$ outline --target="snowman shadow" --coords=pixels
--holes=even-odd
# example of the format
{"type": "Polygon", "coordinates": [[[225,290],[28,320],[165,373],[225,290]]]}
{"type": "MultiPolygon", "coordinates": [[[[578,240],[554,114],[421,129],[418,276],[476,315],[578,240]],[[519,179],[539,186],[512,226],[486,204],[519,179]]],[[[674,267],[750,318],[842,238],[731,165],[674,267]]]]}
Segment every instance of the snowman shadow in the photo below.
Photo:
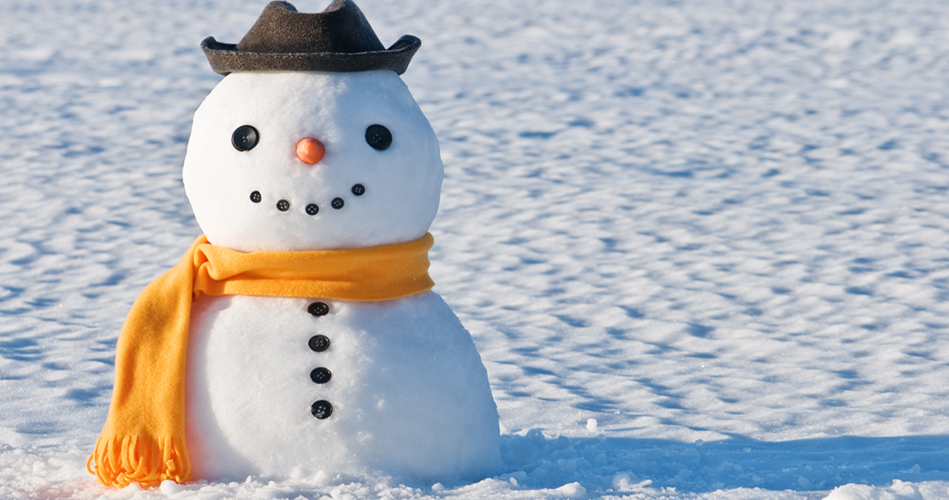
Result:
{"type": "Polygon", "coordinates": [[[557,488],[575,481],[590,491],[633,491],[639,489],[673,488],[680,493],[702,493],[725,489],[745,488],[778,491],[827,491],[846,484],[886,486],[896,480],[914,482],[945,480],[949,475],[949,435],[878,437],[845,436],[773,442],[760,441],[736,435],[720,441],[687,443],[672,440],[623,438],[618,437],[548,438],[535,428],[524,435],[503,435],[501,447],[505,473],[498,477],[526,488],[557,488]]]}

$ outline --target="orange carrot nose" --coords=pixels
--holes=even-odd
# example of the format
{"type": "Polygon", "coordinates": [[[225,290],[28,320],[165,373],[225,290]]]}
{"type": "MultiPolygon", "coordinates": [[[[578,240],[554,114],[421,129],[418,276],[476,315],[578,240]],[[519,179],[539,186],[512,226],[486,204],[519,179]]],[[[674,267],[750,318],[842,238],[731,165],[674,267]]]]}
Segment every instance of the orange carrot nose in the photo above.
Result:
{"type": "Polygon", "coordinates": [[[305,163],[311,165],[318,163],[323,158],[325,151],[323,144],[318,140],[311,138],[304,138],[297,143],[296,150],[296,156],[305,163]]]}

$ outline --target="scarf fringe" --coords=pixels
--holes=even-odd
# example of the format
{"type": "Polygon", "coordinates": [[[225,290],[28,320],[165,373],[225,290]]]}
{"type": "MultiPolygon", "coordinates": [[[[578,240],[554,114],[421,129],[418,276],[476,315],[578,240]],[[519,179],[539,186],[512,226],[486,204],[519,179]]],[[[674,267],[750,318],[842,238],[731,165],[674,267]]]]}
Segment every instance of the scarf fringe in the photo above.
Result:
{"type": "Polygon", "coordinates": [[[132,435],[118,436],[102,434],[97,442],[95,451],[87,461],[87,470],[96,476],[102,485],[123,488],[134,482],[146,487],[159,485],[163,480],[172,480],[181,484],[189,479],[191,468],[183,437],[164,436],[154,439],[149,436],[132,435]]]}

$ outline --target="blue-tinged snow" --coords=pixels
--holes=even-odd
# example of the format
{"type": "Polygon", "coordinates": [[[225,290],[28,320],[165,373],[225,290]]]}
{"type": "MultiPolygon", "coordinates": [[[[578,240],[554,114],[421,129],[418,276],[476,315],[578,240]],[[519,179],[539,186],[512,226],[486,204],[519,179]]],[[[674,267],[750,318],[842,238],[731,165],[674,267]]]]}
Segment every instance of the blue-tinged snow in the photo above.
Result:
{"type": "MultiPolygon", "coordinates": [[[[211,71],[197,44],[206,36],[236,43],[265,6],[262,1],[140,2],[69,0],[1,2],[0,7],[0,173],[0,498],[407,498],[949,498],[949,117],[949,4],[932,1],[615,1],[360,0],[360,6],[386,45],[408,32],[424,41],[404,78],[439,136],[446,173],[432,256],[435,287],[470,330],[485,362],[501,417],[503,474],[475,484],[324,483],[249,481],[230,484],[164,484],[159,489],[110,491],[96,484],[83,468],[109,407],[115,339],[130,304],[146,284],[176,262],[198,232],[180,180],[193,111],[220,78],[211,71]]],[[[300,11],[322,11],[325,1],[297,0],[300,11]]]]}

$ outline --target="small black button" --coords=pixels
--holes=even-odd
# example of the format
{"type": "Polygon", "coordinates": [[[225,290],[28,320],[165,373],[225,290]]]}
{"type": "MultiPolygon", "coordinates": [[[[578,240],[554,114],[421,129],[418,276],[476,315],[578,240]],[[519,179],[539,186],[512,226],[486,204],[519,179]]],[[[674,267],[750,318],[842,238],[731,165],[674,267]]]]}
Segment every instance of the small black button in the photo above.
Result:
{"type": "Polygon", "coordinates": [[[262,199],[262,197],[259,191],[253,191],[250,196],[250,200],[255,203],[260,203],[262,199]]]}
{"type": "Polygon", "coordinates": [[[277,209],[284,212],[290,209],[290,203],[286,200],[279,200],[276,205],[277,209]]]}
{"type": "Polygon", "coordinates": [[[331,404],[327,401],[323,400],[319,400],[311,405],[311,414],[318,419],[325,419],[329,417],[333,412],[333,408],[331,404]]]}
{"type": "Polygon", "coordinates": [[[328,349],[330,345],[330,339],[323,335],[317,335],[310,338],[308,342],[308,345],[311,350],[315,352],[320,352],[324,351],[328,349]]]}
{"type": "Polygon", "coordinates": [[[344,200],[340,198],[337,197],[332,200],[331,203],[332,208],[337,209],[337,210],[343,208],[344,204],[344,200]]]}
{"type": "Polygon", "coordinates": [[[305,209],[306,213],[309,215],[314,215],[318,214],[319,210],[319,209],[318,205],[314,204],[308,204],[305,209]]]}
{"type": "Polygon", "coordinates": [[[354,195],[359,196],[363,195],[365,192],[365,187],[361,184],[355,184],[352,188],[351,190],[354,195]]]}
{"type": "Polygon", "coordinates": [[[324,367],[320,367],[311,371],[310,377],[313,382],[317,384],[325,384],[330,380],[332,376],[331,371],[324,367]]]}
{"type": "Polygon", "coordinates": [[[322,302],[314,302],[309,305],[307,310],[311,315],[318,316],[323,316],[329,313],[329,308],[327,304],[322,302]]]}

